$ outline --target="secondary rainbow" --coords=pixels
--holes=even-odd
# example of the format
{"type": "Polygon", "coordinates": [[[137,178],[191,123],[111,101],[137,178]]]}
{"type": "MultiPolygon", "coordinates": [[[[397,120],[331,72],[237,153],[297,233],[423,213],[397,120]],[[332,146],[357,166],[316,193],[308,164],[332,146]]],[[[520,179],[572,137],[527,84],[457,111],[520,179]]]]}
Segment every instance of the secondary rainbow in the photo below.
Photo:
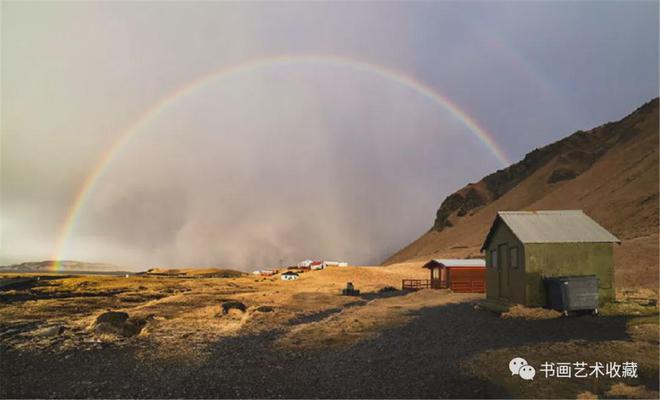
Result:
{"type": "Polygon", "coordinates": [[[458,120],[477,138],[485,145],[502,166],[510,165],[510,161],[488,132],[483,128],[476,121],[449,99],[413,77],[383,66],[356,59],[327,55],[283,55],[274,57],[262,58],[215,70],[186,83],[157,101],[142,113],[118,135],[117,139],[84,180],[68,211],[60,231],[53,256],[52,269],[59,269],[59,261],[66,243],[81,210],[95,187],[97,181],[101,178],[116,155],[142,128],[159,115],[172,103],[217,80],[229,78],[263,68],[302,64],[335,66],[373,74],[411,89],[450,112],[458,120]]]}

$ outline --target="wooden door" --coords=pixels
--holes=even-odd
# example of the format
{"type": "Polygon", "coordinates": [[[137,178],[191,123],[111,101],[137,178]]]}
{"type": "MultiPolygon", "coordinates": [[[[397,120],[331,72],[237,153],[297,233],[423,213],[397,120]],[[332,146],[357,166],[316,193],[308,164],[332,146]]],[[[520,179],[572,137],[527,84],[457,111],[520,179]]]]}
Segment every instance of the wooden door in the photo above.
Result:
{"type": "Polygon", "coordinates": [[[500,297],[506,299],[510,299],[510,269],[506,258],[507,256],[507,244],[499,244],[497,251],[497,263],[498,273],[499,291],[500,297]]]}

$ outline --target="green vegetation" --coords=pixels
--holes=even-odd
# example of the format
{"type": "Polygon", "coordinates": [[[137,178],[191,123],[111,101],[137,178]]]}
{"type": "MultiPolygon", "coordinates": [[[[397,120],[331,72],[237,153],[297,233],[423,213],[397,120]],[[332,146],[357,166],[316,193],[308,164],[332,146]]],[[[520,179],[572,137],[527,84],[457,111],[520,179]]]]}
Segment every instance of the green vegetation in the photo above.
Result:
{"type": "Polygon", "coordinates": [[[653,315],[650,315],[631,319],[627,324],[629,327],[649,324],[652,325],[660,325],[660,316],[657,314],[653,315]]]}

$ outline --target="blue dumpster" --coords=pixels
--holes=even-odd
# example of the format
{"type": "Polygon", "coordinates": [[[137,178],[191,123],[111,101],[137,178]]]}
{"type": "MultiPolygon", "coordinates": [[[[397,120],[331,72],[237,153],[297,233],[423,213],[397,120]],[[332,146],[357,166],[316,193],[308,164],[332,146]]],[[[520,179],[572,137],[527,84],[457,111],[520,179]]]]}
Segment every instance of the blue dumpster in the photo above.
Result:
{"type": "Polygon", "coordinates": [[[544,279],[546,290],[548,307],[565,313],[566,314],[571,311],[590,311],[597,315],[599,306],[598,285],[598,277],[595,275],[587,275],[585,276],[573,276],[549,277],[544,279]]]}

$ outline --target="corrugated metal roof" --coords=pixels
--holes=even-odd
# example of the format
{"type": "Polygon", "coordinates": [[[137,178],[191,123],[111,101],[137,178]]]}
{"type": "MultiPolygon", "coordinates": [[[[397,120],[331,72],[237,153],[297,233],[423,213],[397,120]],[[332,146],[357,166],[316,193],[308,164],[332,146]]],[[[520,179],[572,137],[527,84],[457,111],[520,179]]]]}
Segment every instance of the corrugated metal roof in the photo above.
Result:
{"type": "Polygon", "coordinates": [[[512,231],[522,243],[575,243],[618,242],[621,241],[580,210],[557,210],[555,211],[504,211],[498,212],[498,216],[484,243],[485,248],[498,219],[502,220],[512,231]]]}
{"type": "Polygon", "coordinates": [[[440,264],[445,267],[485,267],[485,260],[481,259],[433,259],[424,265],[425,268],[431,264],[434,263],[440,264]]]}

